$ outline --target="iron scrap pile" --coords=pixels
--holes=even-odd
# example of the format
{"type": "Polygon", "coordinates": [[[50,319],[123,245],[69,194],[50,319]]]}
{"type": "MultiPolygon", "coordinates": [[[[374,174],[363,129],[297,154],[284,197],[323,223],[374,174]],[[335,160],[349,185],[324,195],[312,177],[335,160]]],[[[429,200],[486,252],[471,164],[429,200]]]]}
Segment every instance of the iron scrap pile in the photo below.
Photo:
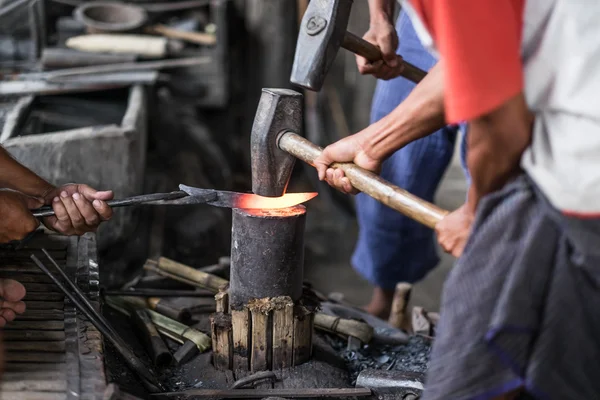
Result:
{"type": "Polygon", "coordinates": [[[431,341],[421,336],[411,336],[407,344],[389,346],[391,345],[367,344],[356,350],[347,350],[347,341],[336,336],[325,334],[324,336],[326,340],[340,355],[346,361],[352,381],[351,384],[355,385],[357,376],[363,369],[375,369],[407,371],[424,373],[427,369],[431,348],[431,341]]]}

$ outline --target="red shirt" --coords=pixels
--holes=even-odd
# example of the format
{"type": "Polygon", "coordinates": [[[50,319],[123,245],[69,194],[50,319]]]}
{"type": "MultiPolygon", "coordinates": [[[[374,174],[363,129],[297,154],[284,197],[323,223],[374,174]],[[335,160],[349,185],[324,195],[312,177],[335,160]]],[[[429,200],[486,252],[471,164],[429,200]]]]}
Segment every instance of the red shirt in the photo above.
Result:
{"type": "Polygon", "coordinates": [[[522,23],[525,0],[409,0],[411,4],[430,33],[443,60],[443,69],[445,84],[445,104],[447,123],[456,123],[475,118],[496,108],[523,90],[523,68],[520,55],[522,23]]]}

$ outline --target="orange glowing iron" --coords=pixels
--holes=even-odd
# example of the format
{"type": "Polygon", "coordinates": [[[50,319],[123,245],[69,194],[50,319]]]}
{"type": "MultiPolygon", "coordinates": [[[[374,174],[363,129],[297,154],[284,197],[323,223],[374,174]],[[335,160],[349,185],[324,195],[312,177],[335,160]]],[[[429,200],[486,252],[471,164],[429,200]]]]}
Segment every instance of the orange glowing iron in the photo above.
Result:
{"type": "Polygon", "coordinates": [[[305,202],[317,196],[316,192],[308,193],[289,193],[279,197],[266,197],[248,193],[244,193],[195,188],[184,185],[179,185],[179,189],[188,194],[188,196],[169,202],[180,204],[208,204],[213,206],[231,208],[256,209],[278,209],[291,207],[305,202]]]}

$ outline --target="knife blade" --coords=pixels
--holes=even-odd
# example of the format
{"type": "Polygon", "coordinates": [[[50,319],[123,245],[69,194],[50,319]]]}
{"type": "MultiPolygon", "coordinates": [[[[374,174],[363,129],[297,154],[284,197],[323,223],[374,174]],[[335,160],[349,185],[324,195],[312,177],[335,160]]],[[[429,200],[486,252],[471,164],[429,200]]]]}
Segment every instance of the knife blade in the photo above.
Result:
{"type": "Polygon", "coordinates": [[[212,193],[216,194],[216,198],[205,203],[218,207],[233,208],[256,209],[275,209],[286,208],[303,203],[317,196],[316,192],[300,193],[288,193],[280,197],[266,197],[250,193],[245,193],[196,188],[180,184],[179,189],[187,193],[189,197],[176,200],[176,202],[183,202],[192,201],[199,196],[206,196],[212,193]]]}

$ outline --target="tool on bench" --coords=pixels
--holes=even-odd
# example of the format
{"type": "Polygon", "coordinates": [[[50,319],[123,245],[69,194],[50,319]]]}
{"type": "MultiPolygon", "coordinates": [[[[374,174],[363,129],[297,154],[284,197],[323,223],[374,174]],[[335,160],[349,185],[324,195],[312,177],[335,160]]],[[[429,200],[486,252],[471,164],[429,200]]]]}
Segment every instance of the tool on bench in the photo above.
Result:
{"type": "MultiPolygon", "coordinates": [[[[251,152],[253,192],[263,196],[280,196],[284,193],[290,178],[296,157],[312,166],[316,158],[322,153],[322,149],[295,132],[301,132],[303,99],[300,93],[286,89],[263,89],[252,129],[251,142],[251,152]]],[[[377,175],[359,167],[353,163],[335,163],[330,167],[342,169],[352,186],[397,211],[431,228],[435,226],[448,212],[386,181],[377,175]]]]}
{"type": "MultiPolygon", "coordinates": [[[[119,207],[144,204],[153,205],[183,205],[206,204],[218,207],[233,208],[244,208],[248,209],[257,208],[285,208],[308,201],[317,195],[316,193],[293,193],[287,194],[278,199],[269,198],[249,193],[244,193],[207,189],[203,189],[180,185],[181,190],[168,193],[160,193],[143,195],[117,200],[111,200],[106,203],[111,207],[119,207]]],[[[33,215],[38,218],[53,216],[54,212],[50,206],[46,206],[32,211],[33,215]]]]}
{"type": "Polygon", "coordinates": [[[103,316],[98,312],[85,296],[81,290],[72,282],[48,252],[44,249],[41,250],[59,273],[62,281],[58,278],[33,254],[30,257],[35,264],[42,270],[76,307],[79,311],[85,315],[88,319],[100,332],[104,337],[112,343],[114,347],[131,369],[137,374],[147,390],[153,394],[161,391],[153,382],[157,382],[152,370],[146,367],[103,316]]]}
{"type": "MultiPolygon", "coordinates": [[[[382,54],[378,47],[347,31],[347,27],[353,0],[331,0],[327,1],[310,1],[301,23],[291,75],[291,82],[307,89],[317,91],[321,89],[326,75],[334,60],[340,46],[373,62],[383,59],[382,54]]],[[[403,69],[400,75],[416,83],[425,78],[426,72],[406,61],[402,61],[403,69]]]]}

